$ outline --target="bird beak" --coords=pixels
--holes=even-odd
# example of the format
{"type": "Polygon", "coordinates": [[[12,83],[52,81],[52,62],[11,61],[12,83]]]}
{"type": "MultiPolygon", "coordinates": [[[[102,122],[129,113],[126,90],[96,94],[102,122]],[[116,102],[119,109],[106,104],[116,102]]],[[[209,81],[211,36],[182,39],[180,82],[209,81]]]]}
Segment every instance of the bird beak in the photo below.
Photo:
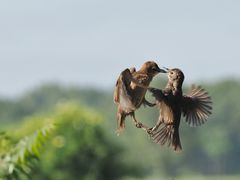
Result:
{"type": "Polygon", "coordinates": [[[169,69],[165,67],[159,68],[159,71],[157,72],[162,73],[167,73],[169,69]]]}

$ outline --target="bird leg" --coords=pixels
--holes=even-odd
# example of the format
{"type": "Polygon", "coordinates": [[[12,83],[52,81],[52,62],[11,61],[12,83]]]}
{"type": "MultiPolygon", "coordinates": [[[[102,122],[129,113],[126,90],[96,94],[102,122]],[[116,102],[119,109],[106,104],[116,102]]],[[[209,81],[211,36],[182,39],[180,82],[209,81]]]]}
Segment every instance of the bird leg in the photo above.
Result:
{"type": "Polygon", "coordinates": [[[147,132],[149,133],[147,134],[151,134],[150,135],[159,128],[162,123],[164,123],[162,118],[160,117],[157,122],[155,126],[151,128],[149,128],[147,132]]]}
{"type": "Polygon", "coordinates": [[[117,115],[117,128],[116,132],[118,136],[119,136],[124,129],[125,127],[125,122],[126,114],[124,113],[119,109],[117,115]]]}
{"type": "Polygon", "coordinates": [[[134,111],[133,113],[132,111],[131,115],[136,127],[139,128],[143,129],[145,132],[148,132],[149,128],[140,122],[136,119],[134,111]]]}

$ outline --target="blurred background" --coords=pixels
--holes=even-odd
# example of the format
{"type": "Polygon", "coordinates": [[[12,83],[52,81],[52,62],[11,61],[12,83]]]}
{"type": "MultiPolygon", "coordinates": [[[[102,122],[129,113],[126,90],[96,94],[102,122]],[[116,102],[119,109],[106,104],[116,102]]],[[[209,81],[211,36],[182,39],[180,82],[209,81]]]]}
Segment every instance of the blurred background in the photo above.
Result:
{"type": "MultiPolygon", "coordinates": [[[[239,124],[240,114],[239,110],[240,74],[240,51],[240,2],[236,0],[168,1],[137,1],[83,0],[33,1],[27,0],[17,1],[0,1],[0,3],[0,108],[0,177],[8,179],[64,179],[151,179],[239,179],[240,159],[239,155],[240,145],[239,124]],[[154,144],[144,132],[134,127],[131,120],[127,119],[126,131],[119,137],[115,135],[116,123],[116,108],[112,100],[115,82],[121,71],[129,66],[139,68],[146,60],[155,60],[160,66],[181,68],[185,75],[185,93],[192,83],[203,86],[211,94],[213,101],[213,113],[206,124],[198,128],[190,128],[183,120],[180,127],[183,151],[177,154],[171,149],[154,144]]],[[[146,125],[153,126],[158,116],[157,108],[141,108],[136,114],[146,125]]],[[[166,75],[154,78],[152,86],[163,88],[166,82],[166,75]]],[[[153,101],[148,93],[147,98],[153,101]]]]}

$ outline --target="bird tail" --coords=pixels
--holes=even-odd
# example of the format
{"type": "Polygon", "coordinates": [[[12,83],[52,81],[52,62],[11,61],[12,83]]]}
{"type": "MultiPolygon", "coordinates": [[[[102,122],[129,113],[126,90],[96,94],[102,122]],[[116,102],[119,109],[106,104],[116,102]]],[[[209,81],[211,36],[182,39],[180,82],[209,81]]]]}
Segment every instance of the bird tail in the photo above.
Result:
{"type": "Polygon", "coordinates": [[[169,146],[172,145],[175,152],[176,151],[181,151],[182,149],[179,134],[178,130],[177,130],[172,126],[174,125],[168,125],[164,124],[161,128],[160,126],[160,130],[152,134],[153,141],[158,144],[165,145],[166,143],[168,147],[169,146]]]}
{"type": "Polygon", "coordinates": [[[173,136],[172,145],[174,149],[174,151],[179,152],[182,150],[181,141],[180,140],[179,133],[178,129],[174,131],[173,136]]]}
{"type": "Polygon", "coordinates": [[[117,128],[116,132],[118,136],[120,135],[125,128],[125,121],[126,115],[122,113],[118,113],[117,116],[117,128]]]}

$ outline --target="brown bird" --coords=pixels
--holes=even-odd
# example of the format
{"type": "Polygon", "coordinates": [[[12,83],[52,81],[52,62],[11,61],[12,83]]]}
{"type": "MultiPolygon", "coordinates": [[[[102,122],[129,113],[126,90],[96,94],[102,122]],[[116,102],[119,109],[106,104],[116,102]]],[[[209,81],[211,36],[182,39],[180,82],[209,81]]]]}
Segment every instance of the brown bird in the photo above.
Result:
{"type": "Polygon", "coordinates": [[[192,126],[197,126],[203,124],[211,114],[212,107],[211,106],[212,102],[210,97],[206,91],[202,88],[193,86],[191,90],[187,95],[183,95],[182,90],[182,85],[184,80],[184,76],[183,72],[179,69],[168,69],[168,82],[164,90],[157,89],[153,88],[148,88],[155,98],[158,105],[160,109],[160,115],[158,120],[155,126],[150,130],[154,142],[159,143],[163,145],[167,143],[169,147],[172,144],[174,151],[181,151],[182,149],[181,143],[179,135],[179,127],[182,113],[186,120],[187,123],[192,126]],[[156,131],[160,126],[160,130],[156,132],[156,131]]]}
{"type": "Polygon", "coordinates": [[[159,68],[157,64],[153,61],[149,61],[144,63],[140,69],[137,72],[135,68],[127,69],[121,72],[120,76],[118,78],[115,89],[114,94],[114,102],[118,105],[117,114],[117,132],[119,135],[121,131],[124,130],[125,126],[125,120],[126,116],[130,115],[132,117],[136,127],[141,128],[147,130],[147,128],[135,118],[135,110],[139,108],[142,104],[147,105],[151,107],[155,105],[149,102],[145,99],[145,95],[148,87],[154,76],[161,72],[166,73],[166,71],[159,68]]]}

